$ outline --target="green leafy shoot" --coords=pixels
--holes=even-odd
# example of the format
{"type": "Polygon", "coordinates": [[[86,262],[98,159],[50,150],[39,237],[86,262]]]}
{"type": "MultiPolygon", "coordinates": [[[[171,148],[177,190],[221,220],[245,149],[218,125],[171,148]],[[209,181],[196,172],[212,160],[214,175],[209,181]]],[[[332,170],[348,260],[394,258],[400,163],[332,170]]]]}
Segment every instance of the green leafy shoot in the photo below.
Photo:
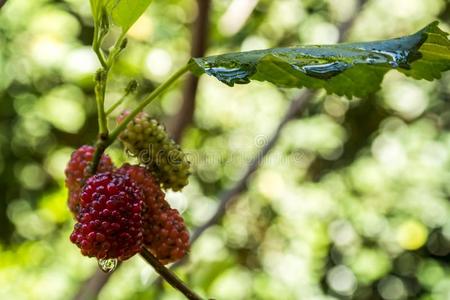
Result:
{"type": "Polygon", "coordinates": [[[123,32],[127,32],[129,29],[145,11],[148,7],[151,4],[152,0],[90,0],[91,8],[95,24],[98,27],[100,27],[102,16],[102,9],[106,12],[108,18],[111,18],[114,23],[118,26],[121,27],[123,32]]]}
{"type": "Polygon", "coordinates": [[[189,64],[190,70],[197,75],[205,73],[214,77],[230,86],[249,83],[251,80],[268,81],[282,87],[305,87],[313,89],[324,88],[327,92],[339,95],[364,97],[379,90],[384,76],[389,70],[395,69],[413,78],[431,80],[440,78],[441,73],[450,69],[450,43],[447,33],[438,28],[438,22],[434,22],[415,34],[394,39],[381,41],[357,43],[347,43],[332,45],[307,46],[287,48],[278,48],[226,54],[202,58],[192,58],[189,64]]]}

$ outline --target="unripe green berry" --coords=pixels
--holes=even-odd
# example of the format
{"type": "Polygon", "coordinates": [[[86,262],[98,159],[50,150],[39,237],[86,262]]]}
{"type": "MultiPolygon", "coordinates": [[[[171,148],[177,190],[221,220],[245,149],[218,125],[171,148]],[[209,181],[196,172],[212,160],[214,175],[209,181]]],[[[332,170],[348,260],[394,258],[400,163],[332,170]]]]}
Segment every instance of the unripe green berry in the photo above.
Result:
{"type": "Polygon", "coordinates": [[[146,113],[141,113],[136,116],[134,120],[128,124],[126,128],[119,137],[125,146],[129,154],[138,158],[141,164],[145,165],[146,167],[160,183],[163,188],[178,191],[188,184],[188,178],[190,174],[190,164],[187,159],[185,154],[181,149],[168,135],[164,127],[157,120],[153,119],[146,113]]]}

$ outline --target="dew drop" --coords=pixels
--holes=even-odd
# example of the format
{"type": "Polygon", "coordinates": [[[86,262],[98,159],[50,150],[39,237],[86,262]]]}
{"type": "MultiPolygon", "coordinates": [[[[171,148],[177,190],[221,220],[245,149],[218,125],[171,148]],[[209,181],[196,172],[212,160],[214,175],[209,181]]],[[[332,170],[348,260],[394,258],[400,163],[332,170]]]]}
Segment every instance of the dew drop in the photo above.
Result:
{"type": "Polygon", "coordinates": [[[99,259],[98,261],[98,265],[101,270],[106,273],[109,273],[115,270],[118,264],[118,260],[116,259],[99,259]]]}
{"type": "Polygon", "coordinates": [[[338,61],[334,62],[321,64],[312,65],[308,65],[302,66],[299,69],[297,65],[293,67],[303,72],[310,76],[322,79],[329,79],[341,73],[350,67],[349,63],[338,61]]]}
{"type": "Polygon", "coordinates": [[[389,64],[394,68],[398,68],[399,67],[399,63],[398,62],[394,60],[395,61],[390,61],[389,64]]]}
{"type": "Polygon", "coordinates": [[[230,86],[234,86],[234,84],[246,84],[250,82],[249,78],[252,72],[243,68],[235,68],[217,67],[214,67],[205,69],[206,73],[215,77],[222,82],[230,86]]]}

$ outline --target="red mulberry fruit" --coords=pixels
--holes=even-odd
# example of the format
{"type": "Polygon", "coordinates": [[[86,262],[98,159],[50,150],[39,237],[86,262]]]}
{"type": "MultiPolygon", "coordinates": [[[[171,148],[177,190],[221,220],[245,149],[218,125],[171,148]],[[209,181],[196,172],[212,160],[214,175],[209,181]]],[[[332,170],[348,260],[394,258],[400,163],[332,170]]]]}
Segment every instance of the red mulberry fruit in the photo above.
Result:
{"type": "Polygon", "coordinates": [[[143,218],[144,222],[144,246],[150,250],[162,263],[168,263],[176,261],[182,258],[187,252],[189,248],[189,233],[182,218],[176,209],[172,209],[165,199],[165,195],[157,182],[149,172],[145,168],[138,166],[133,166],[125,164],[116,171],[122,174],[126,174],[143,190],[145,199],[144,202],[143,218]]]}
{"type": "Polygon", "coordinates": [[[142,190],[135,185],[129,177],[125,175],[107,172],[95,175],[89,178],[82,190],[80,202],[80,209],[74,229],[70,237],[71,241],[79,247],[83,255],[100,259],[106,259],[115,258],[119,260],[126,260],[141,250],[143,239],[143,226],[142,217],[143,195],[142,190]]]}
{"type": "Polygon", "coordinates": [[[147,225],[144,229],[144,239],[145,247],[149,249],[162,263],[167,264],[179,260],[185,256],[189,249],[189,233],[184,223],[184,220],[176,209],[164,208],[157,210],[150,208],[144,218],[147,225]]]}
{"type": "MultiPolygon", "coordinates": [[[[72,213],[76,215],[79,210],[80,194],[81,190],[90,174],[89,173],[89,166],[94,156],[95,148],[91,146],[85,145],[73,152],[65,170],[66,177],[65,182],[69,192],[68,199],[68,206],[72,213]]],[[[109,155],[104,154],[101,159],[98,168],[98,173],[112,171],[114,167],[109,155]]]]}

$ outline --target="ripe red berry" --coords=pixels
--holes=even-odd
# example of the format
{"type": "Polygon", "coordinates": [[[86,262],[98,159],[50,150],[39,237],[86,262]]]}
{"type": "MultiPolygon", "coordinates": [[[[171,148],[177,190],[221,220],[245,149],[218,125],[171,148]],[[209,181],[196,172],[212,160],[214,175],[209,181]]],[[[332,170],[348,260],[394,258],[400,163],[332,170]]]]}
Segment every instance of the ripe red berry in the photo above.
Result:
{"type": "Polygon", "coordinates": [[[144,168],[136,165],[131,165],[125,162],[120,168],[116,170],[117,173],[122,174],[129,176],[131,180],[139,186],[142,190],[145,198],[144,202],[150,206],[154,203],[163,203],[168,206],[167,202],[165,200],[165,195],[156,179],[152,175],[151,173],[144,168]]]}
{"type": "Polygon", "coordinates": [[[160,210],[153,210],[150,208],[144,218],[147,225],[144,229],[144,244],[161,262],[165,264],[177,261],[185,256],[189,249],[189,233],[184,223],[184,220],[176,209],[164,208],[160,208],[160,210]]]}
{"type": "MultiPolygon", "coordinates": [[[[94,156],[95,148],[91,146],[85,145],[73,152],[65,170],[66,179],[65,182],[69,192],[68,199],[68,205],[73,214],[76,215],[79,210],[80,192],[90,174],[89,173],[89,166],[94,156]]],[[[109,155],[104,154],[101,159],[98,168],[98,173],[112,171],[114,167],[109,155]]]]}
{"type": "Polygon", "coordinates": [[[172,209],[165,199],[165,195],[160,186],[152,174],[143,167],[125,164],[116,172],[127,175],[143,190],[145,199],[143,212],[144,226],[144,246],[150,250],[162,263],[169,263],[181,259],[187,252],[189,248],[189,233],[182,218],[176,209],[172,209]]]}
{"type": "Polygon", "coordinates": [[[104,259],[115,258],[119,260],[125,260],[137,253],[141,250],[143,239],[142,209],[143,203],[143,195],[142,190],[131,181],[127,175],[106,172],[98,174],[89,178],[82,190],[81,194],[80,209],[74,229],[70,237],[71,241],[79,247],[83,255],[100,259],[104,259]]]}

